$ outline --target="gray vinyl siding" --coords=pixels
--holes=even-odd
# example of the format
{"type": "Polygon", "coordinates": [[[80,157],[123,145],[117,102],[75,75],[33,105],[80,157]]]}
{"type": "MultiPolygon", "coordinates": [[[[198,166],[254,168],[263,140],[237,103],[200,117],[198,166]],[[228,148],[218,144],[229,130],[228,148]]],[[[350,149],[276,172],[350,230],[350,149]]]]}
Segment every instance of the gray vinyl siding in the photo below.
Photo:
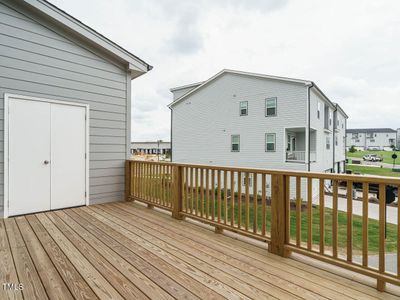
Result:
{"type": "Polygon", "coordinates": [[[305,85],[265,79],[229,73],[225,73],[204,87],[172,107],[173,111],[172,125],[173,137],[173,160],[177,162],[206,164],[273,169],[285,169],[306,170],[304,164],[290,163],[285,163],[285,128],[306,127],[306,100],[307,90],[305,85]],[[270,97],[277,97],[277,117],[265,117],[265,99],[270,97]],[[265,152],[265,133],[276,133],[276,152],[265,152]],[[231,135],[240,134],[240,152],[231,152],[231,135]],[[239,101],[248,101],[248,116],[239,116],[239,101]]]}
{"type": "MultiPolygon", "coordinates": [[[[102,202],[121,200],[124,192],[124,162],[126,158],[128,145],[127,124],[128,97],[130,80],[125,67],[107,56],[49,22],[20,7],[15,2],[0,0],[0,118],[4,121],[4,93],[17,94],[73,102],[90,104],[89,135],[89,177],[90,191],[89,198],[91,204],[102,202]]],[[[0,211],[3,204],[3,175],[4,165],[3,153],[0,153],[0,211]]],[[[3,152],[4,123],[0,121],[0,148],[3,152]]],[[[30,145],[24,145],[28,152],[30,145]]]]}

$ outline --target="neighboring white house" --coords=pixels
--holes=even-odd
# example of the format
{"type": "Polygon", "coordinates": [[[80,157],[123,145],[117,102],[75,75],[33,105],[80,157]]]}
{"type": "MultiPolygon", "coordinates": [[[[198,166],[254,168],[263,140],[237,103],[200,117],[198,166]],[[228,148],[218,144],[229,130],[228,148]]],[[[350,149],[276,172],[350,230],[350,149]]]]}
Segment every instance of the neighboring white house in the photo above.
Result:
{"type": "Polygon", "coordinates": [[[174,162],[207,164],[229,166],[328,172],[345,172],[345,135],[347,116],[340,106],[334,103],[311,81],[228,70],[223,70],[204,82],[171,89],[174,101],[169,105],[172,112],[171,140],[172,144],[172,158],[174,162]]]}
{"type": "Polygon", "coordinates": [[[162,154],[164,155],[171,152],[171,144],[170,142],[160,141],[150,141],[146,142],[132,142],[131,145],[131,154],[139,153],[144,154],[162,154]]]}
{"type": "Polygon", "coordinates": [[[0,114],[1,122],[0,139],[2,155],[0,173],[0,218],[81,205],[123,200],[125,191],[125,160],[130,157],[131,127],[131,80],[144,74],[151,69],[150,65],[45,0],[0,0],[0,74],[0,114]]]}
{"type": "Polygon", "coordinates": [[[400,148],[400,128],[398,128],[397,131],[397,141],[396,145],[398,146],[396,146],[399,150],[400,148]]]}
{"type": "Polygon", "coordinates": [[[358,150],[384,150],[391,151],[393,146],[396,146],[397,140],[397,131],[390,128],[363,128],[361,129],[347,129],[346,132],[347,133],[346,138],[347,139],[346,144],[348,150],[352,145],[358,150]]]}

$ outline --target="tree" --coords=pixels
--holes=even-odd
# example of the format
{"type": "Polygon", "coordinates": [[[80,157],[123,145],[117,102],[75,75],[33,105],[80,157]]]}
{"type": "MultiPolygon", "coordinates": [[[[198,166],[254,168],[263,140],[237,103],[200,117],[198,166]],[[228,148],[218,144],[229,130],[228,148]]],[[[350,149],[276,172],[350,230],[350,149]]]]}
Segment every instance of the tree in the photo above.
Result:
{"type": "Polygon", "coordinates": [[[357,151],[354,145],[352,145],[349,150],[350,153],[353,153],[357,151]]]}

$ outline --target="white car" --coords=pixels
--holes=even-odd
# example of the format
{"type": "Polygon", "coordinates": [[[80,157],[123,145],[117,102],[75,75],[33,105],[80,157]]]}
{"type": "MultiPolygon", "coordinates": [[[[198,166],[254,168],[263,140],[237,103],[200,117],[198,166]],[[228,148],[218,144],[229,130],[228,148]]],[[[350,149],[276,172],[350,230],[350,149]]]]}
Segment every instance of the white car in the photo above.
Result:
{"type": "Polygon", "coordinates": [[[383,158],[375,154],[370,154],[363,156],[363,159],[364,161],[379,162],[383,161],[383,158]]]}

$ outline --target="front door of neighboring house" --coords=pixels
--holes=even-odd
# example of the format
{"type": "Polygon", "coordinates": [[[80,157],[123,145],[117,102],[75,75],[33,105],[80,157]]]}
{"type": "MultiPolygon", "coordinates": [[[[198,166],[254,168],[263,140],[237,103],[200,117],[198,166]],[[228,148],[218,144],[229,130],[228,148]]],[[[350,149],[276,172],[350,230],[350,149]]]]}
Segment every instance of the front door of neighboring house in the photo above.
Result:
{"type": "Polygon", "coordinates": [[[86,175],[87,171],[86,164],[87,151],[86,140],[86,115],[87,107],[78,105],[67,105],[43,101],[30,100],[26,97],[13,96],[8,98],[8,135],[7,142],[8,146],[7,175],[8,216],[18,215],[82,205],[86,204],[86,175]]]}

